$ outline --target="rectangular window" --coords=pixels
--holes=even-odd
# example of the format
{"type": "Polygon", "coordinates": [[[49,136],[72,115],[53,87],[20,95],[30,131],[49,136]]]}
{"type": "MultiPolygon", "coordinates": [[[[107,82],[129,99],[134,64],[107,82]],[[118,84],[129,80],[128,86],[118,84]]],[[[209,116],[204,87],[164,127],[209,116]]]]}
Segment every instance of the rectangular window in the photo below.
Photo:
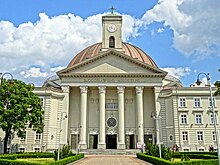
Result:
{"type": "MultiPolygon", "coordinates": [[[[212,105],[211,98],[209,98],[209,107],[213,106],[212,105]]],[[[213,105],[215,108],[215,98],[213,96],[213,105]]]]}
{"type": "Polygon", "coordinates": [[[195,116],[196,124],[202,124],[202,115],[200,114],[196,114],[195,116]]]}
{"type": "Polygon", "coordinates": [[[39,147],[35,147],[37,148],[34,148],[34,152],[40,152],[40,148],[39,147]]]}
{"type": "Polygon", "coordinates": [[[41,133],[36,133],[35,140],[41,140],[41,133]]]}
{"type": "Polygon", "coordinates": [[[19,152],[25,152],[25,148],[24,147],[20,147],[19,150],[19,152]]]}
{"type": "Polygon", "coordinates": [[[212,137],[213,141],[216,141],[215,131],[212,132],[212,135],[213,139],[212,137]]]}
{"type": "Polygon", "coordinates": [[[183,131],[182,134],[183,141],[188,141],[188,132],[187,131],[183,131]]]}
{"type": "Polygon", "coordinates": [[[197,134],[197,140],[199,141],[203,141],[203,132],[202,131],[198,131],[197,134]]]}
{"type": "MultiPolygon", "coordinates": [[[[214,117],[213,113],[210,113],[210,123],[213,124],[214,124],[214,117]]],[[[217,119],[218,119],[216,114],[215,115],[216,123],[217,125],[218,121],[217,119]]]]}
{"type": "Polygon", "coordinates": [[[199,149],[200,152],[204,152],[204,149],[202,148],[199,149]]]}
{"type": "Polygon", "coordinates": [[[118,103],[106,103],[105,106],[106,109],[117,110],[118,108],[118,103]]]}
{"type": "Polygon", "coordinates": [[[185,114],[181,114],[180,118],[181,122],[180,120],[181,124],[187,124],[187,115],[185,114]]]}
{"type": "Polygon", "coordinates": [[[185,152],[188,152],[189,151],[188,147],[186,150],[186,148],[182,150],[185,152]]]}
{"type": "Polygon", "coordinates": [[[194,98],[194,107],[201,107],[200,98],[194,98]]]}
{"type": "Polygon", "coordinates": [[[186,99],[184,98],[179,98],[179,103],[180,107],[186,107],[186,99]]]}

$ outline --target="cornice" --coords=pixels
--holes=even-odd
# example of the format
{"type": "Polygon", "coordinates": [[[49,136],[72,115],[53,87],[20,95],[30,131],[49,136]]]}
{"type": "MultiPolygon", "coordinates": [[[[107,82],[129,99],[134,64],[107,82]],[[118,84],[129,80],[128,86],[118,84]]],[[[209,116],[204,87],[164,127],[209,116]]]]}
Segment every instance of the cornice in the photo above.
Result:
{"type": "Polygon", "coordinates": [[[99,74],[95,73],[76,73],[72,74],[62,74],[62,77],[66,77],[83,78],[95,78],[99,77],[98,78],[102,77],[109,78],[107,77],[112,78],[128,78],[126,77],[133,78],[138,78],[155,77],[164,77],[164,74],[150,74],[136,73],[130,74],[132,73],[97,73],[99,74]]]}

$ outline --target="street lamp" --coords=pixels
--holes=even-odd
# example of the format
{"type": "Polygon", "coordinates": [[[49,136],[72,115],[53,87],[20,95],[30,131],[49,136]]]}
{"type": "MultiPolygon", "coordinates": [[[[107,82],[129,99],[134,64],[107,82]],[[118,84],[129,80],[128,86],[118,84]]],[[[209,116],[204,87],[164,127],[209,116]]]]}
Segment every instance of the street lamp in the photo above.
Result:
{"type": "Polygon", "coordinates": [[[159,153],[160,159],[162,157],[161,152],[161,145],[160,138],[159,121],[161,118],[159,115],[160,114],[158,114],[154,111],[152,111],[151,114],[151,118],[153,118],[156,122],[156,132],[157,140],[157,144],[159,147],[159,153]]]}
{"type": "Polygon", "coordinates": [[[207,85],[209,88],[211,103],[211,110],[213,114],[213,118],[214,126],[215,136],[217,148],[218,156],[219,165],[220,165],[220,157],[219,142],[218,134],[217,130],[216,117],[214,109],[213,97],[211,83],[210,77],[209,73],[205,74],[207,73],[199,73],[197,77],[197,79],[196,83],[199,87],[202,82],[200,81],[199,76],[203,74],[204,75],[206,76],[207,80],[207,85]]]}
{"type": "Polygon", "coordinates": [[[5,73],[0,73],[0,87],[2,84],[2,82],[5,75],[10,75],[11,79],[10,80],[10,84],[13,84],[13,75],[11,73],[7,72],[5,73]]]}
{"type": "Polygon", "coordinates": [[[61,114],[60,118],[58,118],[60,121],[60,129],[59,133],[60,131],[59,136],[58,150],[58,155],[57,160],[60,160],[60,141],[61,137],[60,139],[62,130],[61,128],[62,124],[62,121],[66,119],[67,117],[67,116],[66,112],[61,112],[61,114]],[[65,116],[64,117],[64,115],[65,115],[65,116]]]}

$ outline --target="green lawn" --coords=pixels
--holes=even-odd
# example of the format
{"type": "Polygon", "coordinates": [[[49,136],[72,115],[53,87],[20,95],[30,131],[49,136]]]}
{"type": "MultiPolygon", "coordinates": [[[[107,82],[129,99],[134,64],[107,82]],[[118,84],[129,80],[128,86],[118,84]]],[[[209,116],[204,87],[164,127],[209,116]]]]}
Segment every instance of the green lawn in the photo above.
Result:
{"type": "Polygon", "coordinates": [[[23,161],[35,163],[39,163],[44,164],[49,163],[54,161],[54,158],[28,158],[24,159],[16,159],[19,161],[23,161]]]}

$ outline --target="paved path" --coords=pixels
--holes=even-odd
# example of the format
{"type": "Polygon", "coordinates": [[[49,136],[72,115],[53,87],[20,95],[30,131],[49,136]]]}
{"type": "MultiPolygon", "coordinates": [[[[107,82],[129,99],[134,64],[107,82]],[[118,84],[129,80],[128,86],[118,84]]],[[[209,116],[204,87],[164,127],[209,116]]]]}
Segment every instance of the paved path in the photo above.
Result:
{"type": "Polygon", "coordinates": [[[141,160],[137,159],[136,156],[126,155],[86,155],[85,158],[76,162],[74,162],[71,164],[70,165],[103,165],[151,165],[151,164],[141,160]]]}

